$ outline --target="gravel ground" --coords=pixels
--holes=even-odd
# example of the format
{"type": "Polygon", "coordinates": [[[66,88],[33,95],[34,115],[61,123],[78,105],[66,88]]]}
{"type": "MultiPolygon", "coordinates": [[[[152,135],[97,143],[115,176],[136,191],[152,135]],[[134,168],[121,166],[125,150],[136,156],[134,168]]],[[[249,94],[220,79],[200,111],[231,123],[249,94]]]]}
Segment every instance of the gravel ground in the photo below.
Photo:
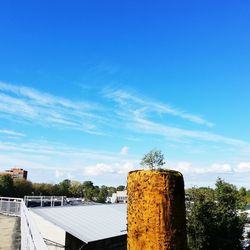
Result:
{"type": "Polygon", "coordinates": [[[3,250],[19,250],[20,248],[21,239],[20,232],[20,218],[18,217],[7,216],[0,214],[0,249],[3,250]]]}

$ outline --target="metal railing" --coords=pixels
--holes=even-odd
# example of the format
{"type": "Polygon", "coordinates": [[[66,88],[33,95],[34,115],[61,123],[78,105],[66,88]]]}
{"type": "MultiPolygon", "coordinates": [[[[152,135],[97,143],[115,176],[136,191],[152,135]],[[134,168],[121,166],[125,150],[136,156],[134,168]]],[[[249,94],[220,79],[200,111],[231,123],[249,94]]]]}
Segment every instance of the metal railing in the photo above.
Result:
{"type": "Polygon", "coordinates": [[[0,197],[0,213],[11,216],[17,216],[21,218],[21,250],[46,250],[48,249],[39,231],[36,226],[34,221],[29,212],[23,200],[24,199],[5,197],[0,197]]]}
{"type": "Polygon", "coordinates": [[[2,197],[0,197],[0,213],[11,216],[19,216],[20,218],[20,212],[22,199],[18,198],[2,197]]]}
{"type": "Polygon", "coordinates": [[[44,239],[46,243],[46,245],[51,246],[55,249],[65,249],[65,246],[61,244],[45,238],[44,239]]]}
{"type": "Polygon", "coordinates": [[[54,206],[63,206],[66,202],[66,196],[24,196],[24,201],[26,206],[29,207],[34,207],[41,206],[39,207],[49,206],[53,207],[54,206]]]}

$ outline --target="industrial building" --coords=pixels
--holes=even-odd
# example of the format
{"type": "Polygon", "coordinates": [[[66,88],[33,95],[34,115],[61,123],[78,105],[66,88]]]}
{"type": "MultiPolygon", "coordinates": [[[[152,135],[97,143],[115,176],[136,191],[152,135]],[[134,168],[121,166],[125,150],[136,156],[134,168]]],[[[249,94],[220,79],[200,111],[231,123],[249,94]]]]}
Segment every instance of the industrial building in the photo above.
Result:
{"type": "Polygon", "coordinates": [[[100,205],[88,205],[74,206],[52,207],[34,208],[30,209],[31,214],[49,249],[66,249],[74,250],[78,249],[91,250],[96,250],[100,249],[107,250],[126,250],[126,237],[127,233],[126,218],[126,212],[127,208],[126,204],[102,204],[100,205]]]}

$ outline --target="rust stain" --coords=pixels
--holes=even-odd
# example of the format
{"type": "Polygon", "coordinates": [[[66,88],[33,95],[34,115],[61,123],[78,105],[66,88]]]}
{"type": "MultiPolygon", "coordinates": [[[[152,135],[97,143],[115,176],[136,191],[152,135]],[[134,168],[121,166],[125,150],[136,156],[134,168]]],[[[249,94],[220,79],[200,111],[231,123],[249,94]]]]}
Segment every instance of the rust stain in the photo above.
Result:
{"type": "Polygon", "coordinates": [[[184,183],[182,174],[176,171],[169,170],[163,171],[141,170],[128,173],[128,236],[127,250],[183,250],[187,249],[186,230],[185,202],[184,193],[184,183]]]}

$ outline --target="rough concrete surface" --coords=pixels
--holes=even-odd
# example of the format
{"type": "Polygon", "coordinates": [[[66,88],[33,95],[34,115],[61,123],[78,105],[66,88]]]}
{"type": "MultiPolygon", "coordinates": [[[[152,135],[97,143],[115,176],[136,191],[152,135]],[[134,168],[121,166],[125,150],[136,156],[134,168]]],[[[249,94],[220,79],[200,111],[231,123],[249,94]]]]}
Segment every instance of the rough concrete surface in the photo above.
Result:
{"type": "Polygon", "coordinates": [[[16,250],[20,249],[21,242],[20,229],[20,218],[18,217],[8,216],[0,214],[0,249],[3,250],[16,250]]]}

